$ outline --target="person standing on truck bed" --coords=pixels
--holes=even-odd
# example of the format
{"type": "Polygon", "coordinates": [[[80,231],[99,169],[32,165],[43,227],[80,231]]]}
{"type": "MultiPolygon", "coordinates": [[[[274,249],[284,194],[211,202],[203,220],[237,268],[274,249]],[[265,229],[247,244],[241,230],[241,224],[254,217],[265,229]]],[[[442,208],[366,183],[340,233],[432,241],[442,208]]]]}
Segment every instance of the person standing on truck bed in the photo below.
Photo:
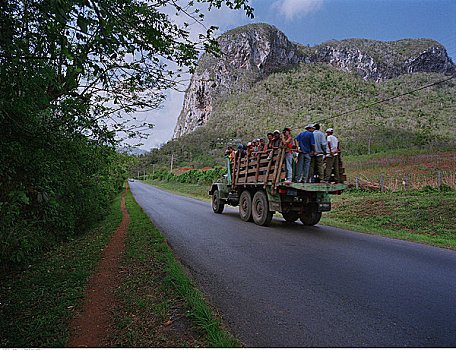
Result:
{"type": "Polygon", "coordinates": [[[313,124],[310,124],[305,127],[306,130],[295,137],[297,143],[298,149],[298,160],[296,168],[296,175],[295,182],[306,182],[308,177],[310,164],[311,160],[311,154],[315,155],[315,141],[313,133],[314,129],[315,131],[313,124]]]}
{"type": "Polygon", "coordinates": [[[291,133],[291,129],[287,127],[283,129],[283,132],[281,136],[281,140],[286,149],[285,159],[287,172],[286,179],[285,183],[290,183],[292,182],[293,164],[293,139],[290,133],[291,133]]]}
{"type": "Polygon", "coordinates": [[[314,129],[315,129],[313,133],[315,141],[315,149],[316,155],[312,156],[310,165],[308,182],[314,182],[313,176],[314,174],[318,175],[318,182],[323,181],[324,177],[324,157],[327,152],[327,142],[325,134],[320,130],[320,124],[314,124],[314,129]]]}
{"type": "Polygon", "coordinates": [[[328,151],[325,161],[326,163],[325,176],[324,178],[325,182],[329,182],[333,169],[334,171],[334,180],[336,183],[340,183],[339,165],[339,161],[340,147],[338,139],[333,134],[333,129],[329,127],[326,131],[327,135],[328,151]]]}
{"type": "Polygon", "coordinates": [[[252,155],[254,147],[253,146],[252,142],[248,142],[247,145],[247,153],[249,157],[252,155]]]}
{"type": "Polygon", "coordinates": [[[226,151],[225,152],[225,156],[226,154],[229,158],[230,163],[234,161],[235,157],[235,152],[232,147],[233,146],[228,146],[226,151]]]}
{"type": "Polygon", "coordinates": [[[241,144],[239,144],[238,147],[238,149],[235,154],[235,160],[241,159],[245,157],[246,153],[244,149],[244,146],[241,144]]]}
{"type": "Polygon", "coordinates": [[[280,132],[279,130],[275,130],[273,134],[273,148],[278,148],[280,144],[280,132]]]}
{"type": "Polygon", "coordinates": [[[263,137],[260,138],[259,151],[261,153],[265,153],[263,152],[267,151],[267,144],[265,142],[265,138],[263,137]]]}
{"type": "Polygon", "coordinates": [[[273,133],[273,136],[271,142],[271,150],[268,156],[267,160],[269,160],[273,157],[273,153],[274,149],[278,149],[281,139],[279,130],[275,130],[273,133]]]}
{"type": "Polygon", "coordinates": [[[273,146],[273,144],[274,134],[270,132],[267,134],[268,142],[266,146],[265,150],[272,150],[273,146]]]}

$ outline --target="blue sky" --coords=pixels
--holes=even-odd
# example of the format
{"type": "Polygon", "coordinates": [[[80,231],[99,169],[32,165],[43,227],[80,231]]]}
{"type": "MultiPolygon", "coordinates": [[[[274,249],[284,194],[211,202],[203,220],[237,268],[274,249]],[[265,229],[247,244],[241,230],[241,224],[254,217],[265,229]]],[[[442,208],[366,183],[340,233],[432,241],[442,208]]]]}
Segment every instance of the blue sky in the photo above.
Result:
{"type": "MultiPolygon", "coordinates": [[[[251,0],[250,3],[254,10],[255,17],[252,21],[239,11],[232,11],[225,9],[207,12],[203,10],[206,15],[205,25],[214,25],[220,27],[220,33],[245,24],[262,22],[272,24],[285,33],[289,40],[303,44],[316,45],[331,39],[340,40],[350,38],[360,38],[384,41],[392,41],[407,38],[426,38],[436,40],[445,46],[450,57],[455,61],[456,55],[456,0],[251,0]]],[[[183,94],[171,90],[163,108],[142,116],[149,122],[156,125],[147,139],[140,141],[144,144],[141,148],[148,150],[170,140],[183,102],[183,94]]]]}
{"type": "Polygon", "coordinates": [[[266,22],[274,25],[285,33],[290,40],[304,44],[314,45],[332,39],[360,38],[384,41],[392,41],[407,38],[429,38],[441,42],[447,49],[450,57],[456,57],[456,0],[317,0],[285,0],[277,1],[255,0],[251,2],[255,10],[255,19],[251,22],[266,22]]]}

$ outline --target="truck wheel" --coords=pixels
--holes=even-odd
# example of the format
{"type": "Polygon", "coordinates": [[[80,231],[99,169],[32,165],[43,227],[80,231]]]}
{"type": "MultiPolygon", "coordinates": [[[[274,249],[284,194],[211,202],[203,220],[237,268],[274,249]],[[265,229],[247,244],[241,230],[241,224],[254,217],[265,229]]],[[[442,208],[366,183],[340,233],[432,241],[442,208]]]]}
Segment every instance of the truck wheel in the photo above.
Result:
{"type": "Polygon", "coordinates": [[[244,221],[252,221],[252,199],[250,194],[248,190],[244,190],[241,194],[239,202],[239,210],[240,218],[244,221]]]}
{"type": "Polygon", "coordinates": [[[299,217],[299,213],[294,211],[289,211],[291,212],[282,212],[282,215],[285,220],[287,223],[291,223],[295,222],[298,218],[299,217]]]}
{"type": "Polygon", "coordinates": [[[321,217],[321,212],[313,211],[307,211],[306,213],[304,210],[300,217],[301,221],[304,225],[311,226],[315,225],[320,221],[321,217]]]}
{"type": "Polygon", "coordinates": [[[222,213],[224,208],[224,202],[220,199],[220,195],[218,190],[216,190],[213,192],[212,199],[212,208],[215,213],[222,213]]]}
{"type": "Polygon", "coordinates": [[[254,222],[258,225],[265,226],[269,226],[272,220],[273,212],[269,211],[269,205],[267,197],[264,191],[259,191],[254,194],[252,205],[252,214],[254,222]]]}

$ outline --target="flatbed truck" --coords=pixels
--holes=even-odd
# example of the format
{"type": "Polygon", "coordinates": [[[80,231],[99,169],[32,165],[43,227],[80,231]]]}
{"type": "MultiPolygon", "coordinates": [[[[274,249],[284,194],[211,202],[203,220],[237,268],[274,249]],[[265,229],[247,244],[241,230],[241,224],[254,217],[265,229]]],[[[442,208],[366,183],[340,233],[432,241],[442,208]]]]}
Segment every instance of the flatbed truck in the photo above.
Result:
{"type": "MultiPolygon", "coordinates": [[[[266,153],[258,153],[238,159],[231,163],[227,157],[227,172],[222,183],[213,183],[209,192],[212,197],[212,208],[215,213],[222,213],[225,205],[238,206],[240,218],[244,221],[252,221],[261,226],[269,226],[275,212],[280,212],[287,223],[295,222],[299,218],[304,225],[316,225],[320,220],[323,211],[331,211],[331,206],[329,194],[339,194],[347,188],[347,184],[339,183],[286,183],[285,155],[287,151],[284,147],[280,147],[266,153]]],[[[339,164],[341,172],[343,171],[342,164],[339,164]]]]}

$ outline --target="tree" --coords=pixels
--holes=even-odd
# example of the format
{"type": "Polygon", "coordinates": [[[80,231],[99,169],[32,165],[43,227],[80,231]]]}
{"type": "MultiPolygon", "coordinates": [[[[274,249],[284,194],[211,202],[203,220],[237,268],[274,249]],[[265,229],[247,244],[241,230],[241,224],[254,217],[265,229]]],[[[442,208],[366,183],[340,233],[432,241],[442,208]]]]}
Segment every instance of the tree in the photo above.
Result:
{"type": "MultiPolygon", "coordinates": [[[[116,131],[123,131],[132,134],[140,133],[144,124],[136,124],[131,112],[158,107],[163,99],[163,90],[176,86],[179,74],[166,66],[165,62],[175,62],[179,67],[193,69],[200,50],[217,53],[217,44],[212,35],[215,28],[210,26],[195,42],[190,39],[188,22],[177,26],[167,13],[175,11],[192,21],[202,23],[197,5],[191,0],[182,7],[179,0],[0,0],[0,189],[0,267],[9,262],[27,261],[27,257],[58,240],[80,233],[103,215],[113,194],[120,189],[127,175],[125,164],[130,160],[116,153],[114,149],[116,131]]],[[[243,9],[249,16],[253,10],[246,4],[247,0],[197,0],[198,3],[217,8],[243,9]]]]}
{"type": "MultiPolygon", "coordinates": [[[[89,112],[77,126],[97,134],[106,133],[106,129],[96,127],[115,113],[157,108],[164,98],[163,90],[174,87],[180,72],[174,72],[163,62],[170,61],[181,67],[186,66],[193,70],[200,50],[217,52],[217,41],[211,36],[217,27],[210,27],[194,42],[189,37],[190,21],[201,23],[203,16],[192,0],[181,6],[179,1],[173,0],[134,1],[126,0],[11,0],[0,3],[1,17],[0,56],[2,93],[8,93],[8,98],[17,99],[25,95],[34,95],[37,110],[46,110],[50,105],[68,102],[87,105],[89,112]],[[180,26],[174,23],[168,13],[174,12],[189,19],[180,26]]],[[[247,5],[248,0],[197,0],[211,8],[219,8],[224,5],[232,9],[243,9],[248,16],[253,16],[253,9],[247,5]]],[[[124,115],[123,122],[113,118],[109,124],[113,130],[124,130],[127,124],[124,115]]],[[[2,112],[12,117],[7,104],[2,106],[2,112]]],[[[135,129],[130,127],[127,131],[135,129]]]]}

